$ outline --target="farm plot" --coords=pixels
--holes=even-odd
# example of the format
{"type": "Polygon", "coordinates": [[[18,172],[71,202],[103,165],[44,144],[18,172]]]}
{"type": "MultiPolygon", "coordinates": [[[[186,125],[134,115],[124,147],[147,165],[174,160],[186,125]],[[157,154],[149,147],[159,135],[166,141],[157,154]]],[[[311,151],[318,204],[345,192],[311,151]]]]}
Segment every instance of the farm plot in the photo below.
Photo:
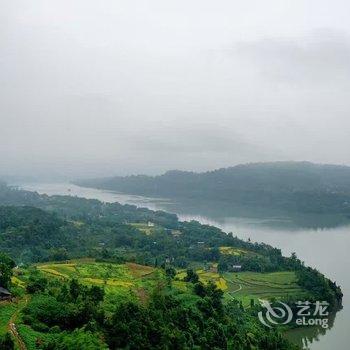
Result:
{"type": "Polygon", "coordinates": [[[137,291],[143,290],[148,291],[155,285],[156,281],[163,277],[156,268],[131,263],[123,264],[103,263],[90,261],[86,262],[77,260],[78,261],[63,263],[37,264],[37,268],[49,277],[53,278],[68,279],[76,278],[81,283],[87,285],[94,285],[103,287],[108,296],[113,295],[128,297],[137,291]]]}
{"type": "Polygon", "coordinates": [[[236,256],[247,255],[257,255],[257,254],[251,251],[246,250],[242,248],[239,248],[227,246],[221,246],[219,249],[221,254],[226,255],[232,255],[236,256]]]}
{"type": "Polygon", "coordinates": [[[250,299],[264,299],[296,297],[302,297],[306,295],[306,293],[297,283],[297,279],[294,272],[284,271],[285,272],[263,273],[246,272],[232,273],[227,273],[223,276],[227,282],[229,288],[228,291],[228,297],[233,296],[238,299],[242,300],[244,304],[250,303],[250,299]]]}
{"type": "MultiPolygon", "coordinates": [[[[206,284],[210,281],[214,282],[217,286],[219,288],[223,290],[224,291],[228,290],[228,288],[226,280],[220,274],[213,272],[206,271],[202,269],[198,269],[199,270],[196,270],[197,275],[198,273],[199,279],[202,283],[206,284]]],[[[175,281],[178,288],[182,289],[186,288],[181,281],[182,280],[186,277],[186,272],[185,270],[181,270],[177,273],[176,277],[177,281],[175,281]]]]}
{"type": "Polygon", "coordinates": [[[130,223],[130,225],[134,227],[143,233],[147,235],[151,235],[154,232],[155,226],[150,226],[146,223],[130,223]]]}

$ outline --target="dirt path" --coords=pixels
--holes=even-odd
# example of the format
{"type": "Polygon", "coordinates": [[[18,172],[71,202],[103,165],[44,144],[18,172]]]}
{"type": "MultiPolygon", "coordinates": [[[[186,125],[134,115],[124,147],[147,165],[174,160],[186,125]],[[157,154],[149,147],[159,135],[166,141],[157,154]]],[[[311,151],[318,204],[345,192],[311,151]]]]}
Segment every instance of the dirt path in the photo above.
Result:
{"type": "MultiPolygon", "coordinates": [[[[239,288],[233,291],[229,292],[229,294],[232,294],[237,292],[241,290],[242,290],[242,285],[239,283],[238,282],[239,288]]],[[[235,283],[229,280],[224,278],[225,281],[230,284],[234,284],[235,283]]]]}
{"type": "Polygon", "coordinates": [[[9,322],[9,329],[14,338],[17,343],[20,350],[27,350],[26,346],[19,334],[18,332],[15,324],[11,322],[10,324],[9,322]]]}
{"type": "Polygon", "coordinates": [[[27,350],[27,348],[20,335],[15,324],[15,322],[17,318],[20,311],[21,310],[27,305],[28,301],[28,297],[26,296],[25,295],[24,301],[25,301],[23,305],[19,307],[18,308],[14,314],[11,317],[8,323],[8,329],[15,339],[16,343],[17,343],[20,350],[27,350]]]}
{"type": "Polygon", "coordinates": [[[239,284],[239,288],[229,293],[231,293],[232,294],[237,292],[241,290],[242,290],[242,286],[243,285],[239,284]]]}

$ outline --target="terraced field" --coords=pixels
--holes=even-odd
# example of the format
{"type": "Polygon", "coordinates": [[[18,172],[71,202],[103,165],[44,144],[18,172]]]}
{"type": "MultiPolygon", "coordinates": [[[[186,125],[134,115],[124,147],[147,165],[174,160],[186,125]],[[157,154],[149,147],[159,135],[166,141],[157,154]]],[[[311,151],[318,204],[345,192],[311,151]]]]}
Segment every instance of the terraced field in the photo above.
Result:
{"type": "MultiPolygon", "coordinates": [[[[197,269],[196,272],[198,275],[201,282],[206,283],[211,280],[217,285],[217,287],[223,290],[225,299],[228,300],[235,298],[242,301],[244,306],[249,306],[252,298],[256,302],[260,299],[266,299],[270,300],[274,298],[278,299],[292,297],[300,297],[301,299],[308,294],[297,284],[297,279],[295,273],[289,271],[269,273],[241,272],[220,274],[213,272],[206,271],[202,269],[197,269]]],[[[186,275],[186,270],[180,270],[176,276],[176,280],[174,282],[174,286],[179,289],[186,290],[189,285],[182,281],[186,275]]]]}
{"type": "MultiPolygon", "coordinates": [[[[85,259],[60,263],[38,264],[37,268],[49,277],[61,278],[64,279],[77,278],[82,284],[103,286],[107,294],[110,294],[127,297],[131,295],[136,295],[142,298],[163,278],[161,271],[151,267],[131,263],[121,264],[100,263],[85,259]]],[[[294,297],[303,297],[306,293],[297,285],[295,273],[287,271],[283,272],[265,273],[244,272],[219,274],[201,269],[196,270],[201,282],[206,283],[212,281],[221,289],[225,292],[225,298],[230,299],[234,297],[242,301],[244,305],[249,305],[251,300],[294,297]]],[[[182,281],[186,274],[186,270],[180,270],[176,276],[173,286],[179,290],[186,291],[189,285],[182,281]]]]}
{"type": "Polygon", "coordinates": [[[130,225],[136,228],[143,233],[147,235],[151,235],[153,232],[155,228],[155,226],[148,226],[148,224],[146,223],[130,223],[130,225]]]}
{"type": "MultiPolygon", "coordinates": [[[[222,289],[224,291],[228,290],[228,288],[226,280],[219,274],[214,272],[206,271],[202,269],[199,269],[195,271],[198,274],[200,281],[206,284],[210,281],[212,281],[216,284],[218,288],[222,289]]],[[[177,282],[181,282],[185,277],[186,275],[186,270],[180,270],[176,276],[176,279],[180,281],[177,282]]],[[[178,286],[181,290],[181,283],[177,283],[178,286]]]]}
{"type": "Polygon", "coordinates": [[[37,268],[49,277],[53,278],[68,279],[74,278],[78,279],[81,284],[103,286],[107,294],[114,294],[126,296],[130,295],[134,293],[138,293],[142,290],[150,290],[162,276],[160,271],[152,267],[140,265],[132,263],[121,264],[101,263],[86,259],[82,260],[70,261],[66,263],[60,263],[38,264],[37,268]]]}
{"type": "Polygon", "coordinates": [[[251,299],[257,300],[262,299],[297,297],[303,297],[307,293],[296,283],[297,279],[294,272],[284,271],[285,272],[263,273],[247,272],[231,273],[227,273],[223,276],[227,282],[228,288],[227,297],[234,297],[243,301],[244,306],[245,305],[249,304],[251,299]]]}
{"type": "Polygon", "coordinates": [[[209,282],[210,280],[214,282],[217,286],[219,288],[223,290],[224,291],[226,291],[228,288],[226,281],[220,274],[213,272],[205,271],[200,269],[196,271],[199,276],[200,280],[201,281],[205,283],[209,282]]]}
{"type": "MultiPolygon", "coordinates": [[[[96,262],[92,259],[81,259],[77,260],[71,260],[64,263],[45,263],[35,264],[36,268],[44,274],[49,279],[58,279],[67,280],[75,278],[81,283],[87,285],[92,285],[103,286],[106,293],[105,300],[103,307],[108,312],[113,312],[117,304],[128,299],[131,300],[137,298],[142,302],[146,301],[156,285],[165,282],[165,278],[164,273],[160,270],[152,267],[131,263],[119,264],[96,262]]],[[[25,345],[28,350],[33,350],[37,348],[35,344],[38,337],[42,338],[49,339],[50,334],[46,334],[35,331],[27,325],[23,324],[19,311],[26,305],[28,296],[24,295],[22,298],[18,297],[16,301],[10,302],[6,301],[0,302],[0,337],[10,330],[10,322],[15,322],[16,332],[18,332],[18,337],[25,345]]],[[[19,274],[12,277],[12,282],[14,286],[24,290],[28,276],[28,271],[24,270],[19,274]]],[[[16,340],[16,350],[21,348],[16,340]]]]}
{"type": "MultiPolygon", "coordinates": [[[[146,299],[149,294],[158,283],[165,280],[164,274],[161,270],[146,266],[131,263],[121,264],[102,263],[89,259],[67,261],[66,263],[52,263],[38,264],[37,268],[51,278],[69,279],[74,278],[78,279],[81,284],[103,286],[106,293],[107,299],[112,300],[117,297],[146,299]]],[[[224,291],[225,299],[229,300],[235,298],[242,301],[244,306],[249,306],[251,299],[258,301],[258,299],[286,298],[290,297],[297,298],[302,298],[306,296],[306,292],[302,288],[298,286],[295,273],[290,271],[269,273],[241,272],[220,274],[202,269],[196,269],[199,278],[203,283],[207,283],[212,280],[218,287],[224,291]]],[[[186,270],[179,270],[172,285],[180,292],[187,291],[192,285],[182,281],[186,275],[186,270]]]]}
{"type": "Polygon", "coordinates": [[[237,256],[244,255],[257,255],[257,254],[251,251],[246,250],[242,248],[238,248],[227,246],[221,246],[219,249],[221,254],[228,255],[233,255],[237,256]]]}
{"type": "MultiPolygon", "coordinates": [[[[149,296],[157,285],[161,283],[166,284],[165,274],[162,270],[133,263],[117,264],[102,262],[97,262],[92,259],[81,259],[58,263],[43,263],[35,265],[38,270],[45,274],[48,279],[57,279],[68,280],[76,277],[81,284],[103,286],[106,293],[105,301],[102,308],[108,313],[112,313],[120,301],[131,300],[136,298],[142,302],[147,302],[149,296]]],[[[240,300],[245,307],[249,307],[251,299],[255,300],[288,297],[303,297],[306,293],[297,284],[295,272],[256,273],[248,272],[226,273],[222,275],[213,271],[207,271],[197,265],[196,272],[203,283],[213,282],[224,291],[224,297],[227,301],[233,298],[240,300]]],[[[173,286],[172,292],[186,305],[190,306],[197,302],[199,297],[192,293],[193,284],[182,281],[186,275],[186,270],[179,270],[172,284],[173,286]]],[[[26,295],[16,303],[3,302],[0,306],[0,335],[5,334],[8,329],[10,321],[26,303],[26,295]]],[[[20,316],[16,320],[16,326],[20,339],[26,344],[28,350],[34,349],[36,338],[42,335],[23,323],[20,316]]],[[[18,288],[24,288],[28,277],[25,270],[20,274],[14,276],[12,281],[18,288]]],[[[50,337],[50,333],[44,336],[50,337]]]]}

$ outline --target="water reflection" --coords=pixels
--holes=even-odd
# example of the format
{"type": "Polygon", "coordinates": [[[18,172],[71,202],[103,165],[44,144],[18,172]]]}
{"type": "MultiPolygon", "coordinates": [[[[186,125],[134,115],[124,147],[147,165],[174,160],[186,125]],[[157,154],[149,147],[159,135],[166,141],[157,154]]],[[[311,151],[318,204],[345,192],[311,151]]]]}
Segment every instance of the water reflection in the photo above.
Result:
{"type": "Polygon", "coordinates": [[[237,221],[243,221],[247,224],[276,229],[293,229],[297,230],[301,228],[319,229],[320,228],[333,228],[350,224],[350,216],[344,215],[310,214],[297,213],[293,214],[289,212],[272,210],[265,208],[251,208],[236,206],[224,202],[216,201],[199,201],[183,200],[180,202],[175,202],[167,201],[161,202],[162,207],[168,211],[187,215],[207,217],[219,222],[226,218],[233,218],[237,221]]]}
{"type": "Polygon", "coordinates": [[[297,328],[290,330],[285,333],[286,338],[296,344],[303,349],[311,349],[312,345],[320,341],[322,337],[326,335],[326,333],[332,329],[335,323],[336,315],[340,309],[335,312],[330,313],[328,317],[328,328],[324,328],[320,326],[297,328]]]}

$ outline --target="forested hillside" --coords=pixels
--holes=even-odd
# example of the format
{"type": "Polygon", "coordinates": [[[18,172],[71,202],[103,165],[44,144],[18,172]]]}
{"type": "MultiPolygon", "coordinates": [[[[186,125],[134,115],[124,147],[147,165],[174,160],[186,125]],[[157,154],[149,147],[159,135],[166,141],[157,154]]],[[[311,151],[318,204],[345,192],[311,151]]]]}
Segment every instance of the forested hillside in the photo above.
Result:
{"type": "MultiPolygon", "coordinates": [[[[281,255],[281,251],[263,243],[259,244],[241,240],[232,233],[226,233],[218,228],[194,221],[186,222],[179,221],[176,215],[117,203],[103,203],[99,201],[67,196],[47,196],[10,188],[4,185],[0,191],[0,249],[8,254],[19,263],[28,263],[84,257],[88,257],[118,261],[133,261],[144,265],[159,266],[170,264],[176,268],[187,268],[194,263],[205,268],[214,264],[219,272],[231,271],[231,267],[239,264],[242,271],[250,271],[262,273],[280,271],[295,271],[301,274],[312,274],[316,276],[313,282],[317,284],[324,279],[317,271],[307,269],[295,255],[288,258],[281,255]]],[[[324,285],[322,281],[321,293],[332,303],[342,298],[338,287],[327,280],[324,285]]],[[[304,283],[312,291],[313,284],[304,283]]]]}
{"type": "Polygon", "coordinates": [[[266,245],[241,240],[232,233],[226,233],[217,228],[194,221],[186,222],[179,221],[176,215],[131,206],[67,196],[48,196],[20,190],[1,185],[0,193],[0,286],[8,288],[14,299],[0,306],[0,348],[13,349],[12,343],[26,345],[28,349],[56,350],[97,349],[250,349],[265,350],[272,349],[289,350],[297,348],[284,339],[278,329],[270,330],[258,321],[257,314],[261,309],[259,299],[281,300],[292,305],[301,299],[313,302],[320,300],[328,301],[333,310],[341,305],[342,295],[341,288],[317,270],[307,267],[294,254],[285,258],[279,249],[266,245]],[[12,336],[6,335],[7,328],[11,330],[12,336]]]}
{"type": "Polygon", "coordinates": [[[331,165],[321,165],[304,162],[276,162],[239,165],[234,167],[201,173],[178,171],[169,171],[163,175],[151,177],[143,175],[123,177],[116,177],[88,180],[81,180],[74,182],[78,185],[123,192],[133,194],[184,199],[194,199],[222,201],[239,207],[254,208],[261,207],[303,213],[328,213],[350,215],[350,167],[331,165]]]}

